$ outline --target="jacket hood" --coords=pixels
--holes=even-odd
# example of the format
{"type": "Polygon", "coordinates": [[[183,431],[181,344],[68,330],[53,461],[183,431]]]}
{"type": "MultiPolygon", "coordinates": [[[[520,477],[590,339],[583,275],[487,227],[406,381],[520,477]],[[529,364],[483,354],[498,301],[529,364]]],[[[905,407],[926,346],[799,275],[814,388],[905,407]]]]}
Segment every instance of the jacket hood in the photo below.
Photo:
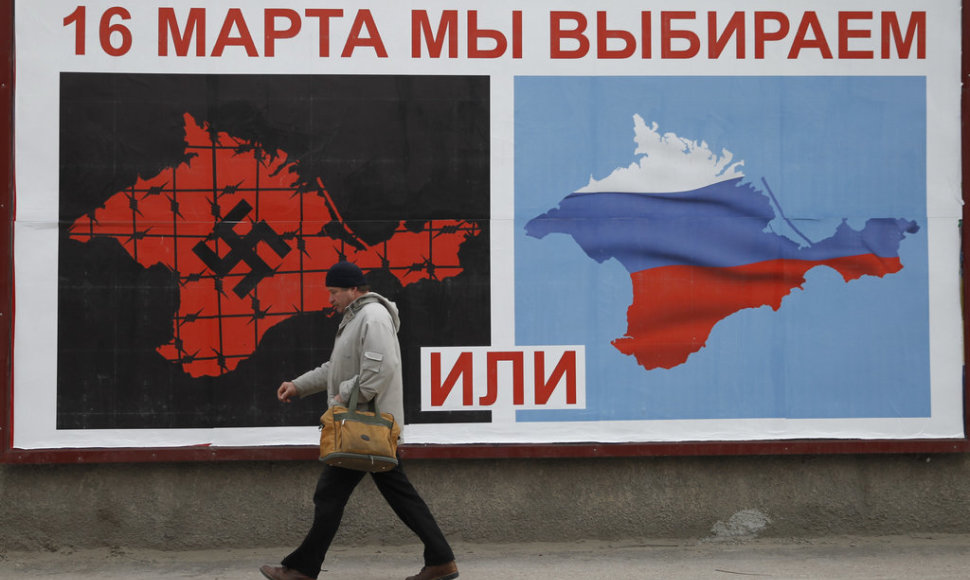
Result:
{"type": "Polygon", "coordinates": [[[346,320],[353,317],[362,308],[366,305],[372,303],[378,303],[385,307],[390,314],[394,327],[396,333],[400,327],[400,321],[398,309],[395,303],[375,292],[371,291],[360,297],[348,306],[344,319],[346,320]],[[351,315],[349,318],[347,314],[351,315]]]}

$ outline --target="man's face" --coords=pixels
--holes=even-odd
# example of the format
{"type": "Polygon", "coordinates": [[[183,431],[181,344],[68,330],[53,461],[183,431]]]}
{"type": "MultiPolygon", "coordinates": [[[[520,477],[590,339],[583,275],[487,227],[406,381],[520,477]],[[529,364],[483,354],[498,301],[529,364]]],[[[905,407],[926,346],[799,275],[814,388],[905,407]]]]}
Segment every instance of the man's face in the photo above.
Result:
{"type": "Polygon", "coordinates": [[[338,313],[342,313],[359,295],[357,288],[350,288],[328,287],[330,304],[338,313]]]}

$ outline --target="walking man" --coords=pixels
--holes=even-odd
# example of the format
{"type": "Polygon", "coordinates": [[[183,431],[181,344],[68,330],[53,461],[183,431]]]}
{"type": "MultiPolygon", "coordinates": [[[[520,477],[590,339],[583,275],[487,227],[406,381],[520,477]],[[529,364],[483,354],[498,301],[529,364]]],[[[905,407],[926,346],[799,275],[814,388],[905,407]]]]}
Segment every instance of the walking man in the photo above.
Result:
{"type": "MultiPolygon", "coordinates": [[[[285,381],[278,387],[277,396],[280,401],[288,403],[295,397],[303,397],[326,391],[329,405],[348,404],[351,392],[359,375],[359,406],[365,407],[369,401],[376,400],[381,412],[391,412],[403,427],[403,387],[400,347],[397,336],[400,323],[396,304],[370,290],[358,265],[341,261],[327,271],[326,281],[331,306],[342,315],[329,361],[291,381],[285,381]]],[[[281,566],[261,566],[260,571],[269,580],[308,580],[318,576],[327,552],[339,526],[346,502],[366,472],[324,465],[314,496],[314,518],[310,529],[300,546],[282,560],[281,566]]],[[[371,474],[378,489],[395,513],[424,543],[424,566],[418,574],[405,580],[451,580],[459,576],[453,552],[426,504],[409,481],[400,464],[395,469],[371,474]]]]}

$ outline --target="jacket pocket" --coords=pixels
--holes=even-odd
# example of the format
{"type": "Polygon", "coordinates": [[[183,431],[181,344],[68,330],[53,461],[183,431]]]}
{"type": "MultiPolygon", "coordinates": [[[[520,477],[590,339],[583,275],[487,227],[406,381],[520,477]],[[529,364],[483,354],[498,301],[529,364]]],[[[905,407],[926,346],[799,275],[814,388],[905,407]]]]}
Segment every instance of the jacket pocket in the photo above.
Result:
{"type": "Polygon", "coordinates": [[[373,352],[369,351],[365,351],[363,355],[361,372],[366,371],[375,373],[379,373],[381,370],[384,357],[382,353],[373,352]]]}

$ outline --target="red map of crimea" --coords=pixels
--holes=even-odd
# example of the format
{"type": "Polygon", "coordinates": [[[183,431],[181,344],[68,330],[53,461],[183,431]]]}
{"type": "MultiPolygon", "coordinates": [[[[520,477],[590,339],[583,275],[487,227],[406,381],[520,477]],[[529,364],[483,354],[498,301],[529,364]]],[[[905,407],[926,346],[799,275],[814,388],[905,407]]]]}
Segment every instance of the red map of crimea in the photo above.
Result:
{"type": "Polygon", "coordinates": [[[358,264],[365,272],[380,269],[391,272],[404,286],[425,279],[439,280],[461,273],[457,250],[464,241],[481,233],[476,224],[460,220],[428,220],[420,230],[400,222],[392,238],[373,247],[363,242],[343,220],[324,184],[318,180],[316,187],[302,188],[285,151],[268,152],[253,143],[219,132],[214,139],[208,128],[185,114],[186,162],[136,183],[110,197],[102,207],[78,219],[69,227],[70,238],[83,242],[96,238],[114,238],[138,263],[146,267],[161,263],[179,275],[179,309],[173,321],[173,340],[157,349],[166,359],[179,363],[190,376],[214,376],[232,371],[240,361],[250,356],[268,328],[291,316],[330,307],[324,281],[327,267],[344,258],[358,264]]]}

